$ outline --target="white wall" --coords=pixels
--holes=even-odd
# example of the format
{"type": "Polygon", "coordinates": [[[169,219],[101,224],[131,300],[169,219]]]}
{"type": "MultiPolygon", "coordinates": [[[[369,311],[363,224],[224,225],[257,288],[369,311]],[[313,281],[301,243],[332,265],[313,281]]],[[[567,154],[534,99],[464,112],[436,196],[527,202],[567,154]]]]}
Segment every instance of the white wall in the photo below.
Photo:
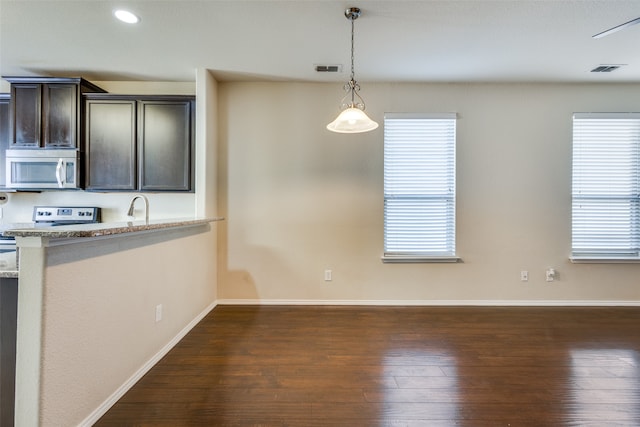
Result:
{"type": "Polygon", "coordinates": [[[110,93],[115,94],[157,95],[196,95],[196,86],[195,82],[164,82],[142,81],[91,81],[96,85],[110,93]]]}
{"type": "Polygon", "coordinates": [[[208,69],[197,69],[196,74],[197,88],[196,129],[197,141],[195,155],[196,205],[196,215],[206,217],[218,217],[217,194],[217,116],[217,96],[218,83],[208,69]]]}
{"type": "Polygon", "coordinates": [[[221,301],[251,300],[430,303],[615,302],[632,303],[640,301],[639,264],[570,264],[571,113],[582,111],[640,111],[640,85],[484,84],[363,84],[362,92],[371,116],[382,124],[384,112],[457,112],[457,251],[464,262],[456,264],[383,264],[380,260],[383,241],[383,126],[371,133],[356,135],[333,134],[323,127],[337,115],[337,104],[342,95],[340,85],[293,83],[236,83],[221,83],[219,87],[219,200],[220,214],[228,219],[219,229],[219,297],[221,301]],[[554,267],[559,274],[557,282],[545,282],[545,268],[554,267]],[[323,282],[323,270],[333,269],[333,282],[323,282]],[[520,270],[529,270],[529,282],[520,282],[520,270]]]}
{"type": "MultiPolygon", "coordinates": [[[[0,224],[8,224],[28,222],[32,221],[33,206],[40,205],[64,205],[77,206],[81,205],[101,207],[102,222],[118,222],[127,220],[127,211],[131,200],[136,193],[131,192],[115,193],[98,193],[79,191],[48,191],[40,193],[31,193],[25,192],[7,193],[9,200],[3,207],[3,216],[0,220],[0,224]]],[[[195,197],[193,193],[178,194],[144,193],[148,197],[150,206],[150,219],[176,218],[195,217],[195,197]]],[[[135,215],[137,219],[144,219],[143,205],[139,200],[136,204],[135,215]]]]}

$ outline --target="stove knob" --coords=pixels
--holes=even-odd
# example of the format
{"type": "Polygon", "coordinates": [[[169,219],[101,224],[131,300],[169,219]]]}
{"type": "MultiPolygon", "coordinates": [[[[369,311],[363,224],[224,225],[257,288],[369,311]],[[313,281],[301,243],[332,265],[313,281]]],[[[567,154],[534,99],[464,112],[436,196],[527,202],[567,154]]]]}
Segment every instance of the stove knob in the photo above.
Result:
{"type": "Polygon", "coordinates": [[[77,214],[80,216],[84,216],[85,214],[86,213],[81,211],[77,214]]]}
{"type": "Polygon", "coordinates": [[[37,214],[37,216],[43,216],[44,214],[44,212],[40,211],[38,211],[37,214]]]}
{"type": "Polygon", "coordinates": [[[51,216],[52,214],[52,213],[48,211],[46,212],[45,213],[46,216],[51,216]]]}

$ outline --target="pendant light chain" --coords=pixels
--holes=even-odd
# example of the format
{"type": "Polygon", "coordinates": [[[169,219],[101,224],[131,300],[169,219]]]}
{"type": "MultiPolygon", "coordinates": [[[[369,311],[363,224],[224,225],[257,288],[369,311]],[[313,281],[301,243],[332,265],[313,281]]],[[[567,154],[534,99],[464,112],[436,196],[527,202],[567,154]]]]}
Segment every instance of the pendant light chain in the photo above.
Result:
{"type": "Polygon", "coordinates": [[[365,107],[364,102],[358,93],[360,89],[359,85],[355,80],[355,37],[354,22],[359,16],[359,10],[348,10],[346,14],[351,23],[351,73],[349,82],[345,84],[345,88],[348,97],[350,94],[350,104],[343,104],[343,108],[358,108],[364,111],[365,107]]]}
{"type": "Polygon", "coordinates": [[[350,17],[351,25],[351,80],[354,80],[355,73],[354,68],[354,57],[355,59],[354,50],[354,17],[350,17]]]}

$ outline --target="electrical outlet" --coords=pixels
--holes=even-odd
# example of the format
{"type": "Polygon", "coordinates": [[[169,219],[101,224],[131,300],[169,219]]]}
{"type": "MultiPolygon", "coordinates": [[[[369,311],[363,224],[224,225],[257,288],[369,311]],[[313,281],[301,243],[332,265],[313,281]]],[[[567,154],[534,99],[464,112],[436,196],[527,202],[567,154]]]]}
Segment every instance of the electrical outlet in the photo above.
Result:
{"type": "Polygon", "coordinates": [[[327,281],[332,281],[332,270],[325,270],[324,273],[324,280],[327,281]]]}
{"type": "Polygon", "coordinates": [[[551,268],[550,268],[546,270],[546,281],[549,282],[553,282],[556,278],[557,273],[556,273],[555,269],[551,268]]]}
{"type": "Polygon", "coordinates": [[[520,272],[520,280],[524,282],[528,281],[528,271],[524,270],[520,272]]]}
{"type": "Polygon", "coordinates": [[[155,321],[158,322],[162,320],[162,304],[160,304],[156,306],[155,311],[155,321]]]}

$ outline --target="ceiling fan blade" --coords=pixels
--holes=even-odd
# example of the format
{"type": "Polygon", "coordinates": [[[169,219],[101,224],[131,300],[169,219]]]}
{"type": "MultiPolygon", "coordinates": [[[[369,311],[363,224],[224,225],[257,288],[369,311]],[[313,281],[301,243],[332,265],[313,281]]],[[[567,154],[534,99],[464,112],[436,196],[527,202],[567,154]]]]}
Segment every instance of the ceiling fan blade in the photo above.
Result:
{"type": "Polygon", "coordinates": [[[592,36],[595,39],[604,37],[626,28],[640,23],[640,17],[638,18],[637,18],[627,22],[614,27],[599,33],[592,36]]]}

